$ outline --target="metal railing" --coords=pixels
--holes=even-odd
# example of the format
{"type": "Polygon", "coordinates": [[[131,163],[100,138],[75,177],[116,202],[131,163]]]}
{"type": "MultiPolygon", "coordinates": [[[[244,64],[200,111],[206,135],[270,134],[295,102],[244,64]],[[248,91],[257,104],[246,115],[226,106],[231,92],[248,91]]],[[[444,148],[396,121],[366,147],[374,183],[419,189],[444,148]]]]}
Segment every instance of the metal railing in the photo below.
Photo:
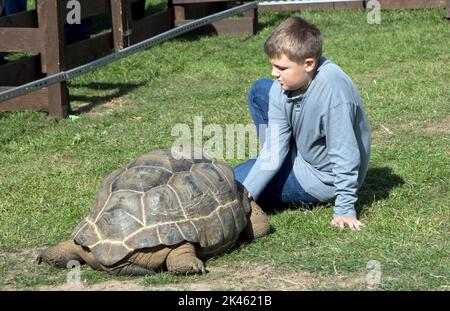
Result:
{"type": "Polygon", "coordinates": [[[359,0],[262,0],[258,2],[260,7],[275,5],[284,5],[289,4],[287,5],[294,4],[311,4],[339,2],[352,2],[361,1],[359,0]]]}
{"type": "Polygon", "coordinates": [[[244,12],[258,7],[258,1],[253,1],[233,8],[192,21],[138,43],[101,58],[81,66],[62,72],[9,89],[0,93],[0,107],[2,102],[49,86],[58,83],[69,80],[86,73],[107,65],[111,63],[146,49],[180,35],[209,24],[244,12]]]}

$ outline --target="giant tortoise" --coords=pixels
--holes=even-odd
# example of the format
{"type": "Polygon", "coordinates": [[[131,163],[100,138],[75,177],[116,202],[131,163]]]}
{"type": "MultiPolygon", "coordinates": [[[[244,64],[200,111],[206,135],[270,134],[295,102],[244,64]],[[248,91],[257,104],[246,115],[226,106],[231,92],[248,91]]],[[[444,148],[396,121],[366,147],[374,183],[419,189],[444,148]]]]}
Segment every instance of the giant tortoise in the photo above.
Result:
{"type": "Polygon", "coordinates": [[[268,233],[270,229],[267,216],[248,195],[244,187],[235,181],[232,169],[226,164],[207,157],[197,159],[169,150],[157,150],[144,155],[125,167],[115,171],[105,178],[97,193],[91,212],[74,230],[71,239],[43,251],[37,258],[39,263],[45,262],[64,269],[71,259],[87,264],[92,268],[119,275],[148,275],[166,268],[170,273],[183,274],[207,273],[202,259],[219,254],[230,248],[240,236],[248,238],[257,238],[268,233]]]}

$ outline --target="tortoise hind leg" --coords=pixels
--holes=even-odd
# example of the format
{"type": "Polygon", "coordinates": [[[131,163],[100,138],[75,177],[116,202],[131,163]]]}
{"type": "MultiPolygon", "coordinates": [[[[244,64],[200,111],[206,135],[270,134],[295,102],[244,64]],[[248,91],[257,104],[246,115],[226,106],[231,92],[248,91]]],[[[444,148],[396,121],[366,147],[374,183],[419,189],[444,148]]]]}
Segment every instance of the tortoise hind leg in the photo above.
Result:
{"type": "Polygon", "coordinates": [[[198,258],[196,254],[195,246],[190,243],[184,243],[179,246],[175,248],[171,251],[167,257],[166,262],[167,268],[169,272],[176,274],[200,274],[198,273],[206,274],[206,270],[203,261],[198,258]]]}
{"type": "Polygon", "coordinates": [[[249,239],[255,239],[264,236],[270,232],[270,226],[267,215],[256,202],[252,200],[250,203],[251,211],[247,217],[248,223],[244,229],[242,233],[244,238],[249,239]]]}
{"type": "Polygon", "coordinates": [[[40,253],[36,260],[39,264],[43,262],[61,268],[67,268],[67,264],[72,260],[79,261],[82,265],[82,263],[86,263],[90,266],[95,269],[101,269],[100,265],[94,257],[91,252],[86,250],[72,240],[67,240],[55,246],[46,249],[40,253]]]}

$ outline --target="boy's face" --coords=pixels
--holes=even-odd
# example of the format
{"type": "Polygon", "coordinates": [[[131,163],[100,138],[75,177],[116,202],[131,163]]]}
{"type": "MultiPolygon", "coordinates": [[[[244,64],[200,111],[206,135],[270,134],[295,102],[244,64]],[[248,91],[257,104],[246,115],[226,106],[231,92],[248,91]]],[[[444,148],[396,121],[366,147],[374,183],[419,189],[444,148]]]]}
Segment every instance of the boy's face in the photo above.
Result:
{"type": "Polygon", "coordinates": [[[312,80],[312,75],[309,74],[314,71],[315,63],[314,59],[308,58],[301,64],[290,60],[287,56],[283,54],[280,58],[273,58],[269,60],[272,65],[272,74],[275,79],[281,84],[282,88],[286,91],[301,91],[306,90],[312,80]]]}

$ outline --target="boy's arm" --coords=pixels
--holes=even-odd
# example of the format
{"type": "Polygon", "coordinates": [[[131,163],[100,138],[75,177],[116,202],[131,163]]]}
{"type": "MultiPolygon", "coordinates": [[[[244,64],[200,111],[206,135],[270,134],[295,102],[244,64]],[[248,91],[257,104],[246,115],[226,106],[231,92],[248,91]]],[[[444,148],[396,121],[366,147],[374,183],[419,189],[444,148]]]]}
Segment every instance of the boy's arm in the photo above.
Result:
{"type": "Polygon", "coordinates": [[[271,97],[269,100],[268,123],[266,138],[261,151],[254,165],[243,183],[244,186],[252,197],[256,200],[264,189],[280,168],[290,148],[290,140],[292,131],[284,113],[282,111],[278,101],[274,101],[271,97]]]}
{"type": "Polygon", "coordinates": [[[327,142],[329,150],[329,158],[333,165],[335,196],[334,217],[346,220],[350,218],[343,216],[348,216],[352,219],[356,219],[356,211],[354,207],[357,200],[357,191],[359,187],[358,180],[359,170],[361,163],[360,152],[354,128],[358,106],[347,102],[342,102],[331,106],[328,115],[327,138],[327,142]]]}

